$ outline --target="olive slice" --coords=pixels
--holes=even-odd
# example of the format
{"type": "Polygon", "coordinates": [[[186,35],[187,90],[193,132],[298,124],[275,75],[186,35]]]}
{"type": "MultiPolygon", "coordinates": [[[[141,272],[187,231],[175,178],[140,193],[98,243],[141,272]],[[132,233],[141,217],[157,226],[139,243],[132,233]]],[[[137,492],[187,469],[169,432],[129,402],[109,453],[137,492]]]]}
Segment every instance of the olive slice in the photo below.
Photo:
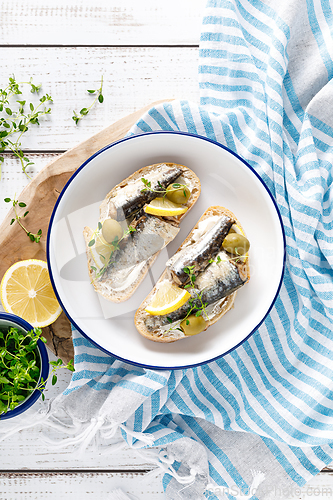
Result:
{"type": "Polygon", "coordinates": [[[237,233],[229,233],[225,238],[222,244],[222,248],[233,255],[245,255],[248,251],[250,247],[250,243],[248,239],[242,235],[237,233]]]}
{"type": "Polygon", "coordinates": [[[102,235],[106,242],[110,244],[114,242],[115,240],[118,241],[122,238],[123,234],[123,229],[119,222],[113,219],[109,218],[110,219],[105,219],[102,225],[102,235]]]}
{"type": "Polygon", "coordinates": [[[173,183],[168,186],[166,190],[166,197],[171,201],[178,204],[183,204],[187,202],[189,200],[191,193],[188,187],[177,183],[173,183]]]}
{"type": "Polygon", "coordinates": [[[184,332],[186,336],[192,336],[200,333],[206,329],[207,325],[206,321],[204,319],[200,314],[200,316],[190,315],[180,323],[180,327],[184,332]]]}

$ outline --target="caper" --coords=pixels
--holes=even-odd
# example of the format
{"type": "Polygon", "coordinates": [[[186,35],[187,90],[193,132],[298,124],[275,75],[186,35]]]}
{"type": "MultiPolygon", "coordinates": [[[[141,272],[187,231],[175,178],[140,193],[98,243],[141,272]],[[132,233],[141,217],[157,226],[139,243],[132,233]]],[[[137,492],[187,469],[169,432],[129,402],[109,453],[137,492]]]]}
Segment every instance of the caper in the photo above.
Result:
{"type": "Polygon", "coordinates": [[[243,255],[247,253],[250,247],[250,243],[247,238],[240,234],[236,233],[229,233],[225,238],[222,244],[224,250],[234,255],[243,255]]]}
{"type": "Polygon", "coordinates": [[[123,235],[123,230],[120,224],[116,220],[109,218],[110,219],[105,219],[102,225],[102,235],[103,237],[109,244],[114,242],[116,240],[120,240],[123,235]]]}
{"type": "Polygon", "coordinates": [[[189,200],[191,193],[188,187],[177,183],[173,183],[168,186],[166,192],[166,197],[171,201],[178,204],[183,204],[187,202],[189,200]]]}
{"type": "Polygon", "coordinates": [[[192,336],[200,333],[206,329],[207,324],[203,317],[202,316],[190,315],[185,319],[181,322],[180,326],[181,328],[184,332],[186,336],[192,336]]]}

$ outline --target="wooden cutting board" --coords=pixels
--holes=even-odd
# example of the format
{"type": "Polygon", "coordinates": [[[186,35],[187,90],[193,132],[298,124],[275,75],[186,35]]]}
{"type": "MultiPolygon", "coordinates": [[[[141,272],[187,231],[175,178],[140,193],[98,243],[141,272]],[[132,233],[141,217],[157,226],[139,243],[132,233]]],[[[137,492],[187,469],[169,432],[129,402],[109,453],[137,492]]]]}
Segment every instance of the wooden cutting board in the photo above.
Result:
{"type": "MultiPolygon", "coordinates": [[[[30,241],[25,232],[19,228],[17,222],[10,226],[10,221],[14,216],[13,209],[10,210],[0,227],[1,240],[0,247],[0,280],[11,265],[21,260],[32,258],[46,260],[46,237],[50,218],[56,201],[61,191],[70,177],[83,162],[103,147],[124,137],[128,131],[145,112],[152,107],[162,102],[169,102],[170,99],[152,103],[136,112],[129,115],[106,128],[89,139],[81,143],[60,156],[43,168],[23,190],[18,199],[26,203],[29,213],[25,219],[30,231],[35,234],[41,227],[43,236],[38,244],[30,241]]],[[[58,319],[51,325],[43,329],[43,333],[47,340],[47,344],[53,353],[61,358],[66,362],[73,358],[74,353],[71,335],[70,323],[63,312],[58,319]]]]}

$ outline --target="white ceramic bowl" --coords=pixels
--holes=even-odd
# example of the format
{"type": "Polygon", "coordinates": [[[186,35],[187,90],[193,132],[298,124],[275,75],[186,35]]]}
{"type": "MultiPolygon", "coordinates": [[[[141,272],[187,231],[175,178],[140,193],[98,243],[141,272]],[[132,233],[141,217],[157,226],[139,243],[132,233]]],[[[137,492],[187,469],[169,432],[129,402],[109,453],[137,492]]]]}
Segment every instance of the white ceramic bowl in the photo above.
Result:
{"type": "Polygon", "coordinates": [[[200,365],[226,354],[246,340],[257,328],[268,314],[275,300],[282,282],[285,253],[285,239],[281,218],[274,200],[263,182],[249,165],[235,154],[221,145],[203,137],[179,132],[154,132],[127,138],[107,146],[86,161],[69,180],[58,199],[50,221],[47,243],[47,256],[51,280],[58,298],[66,314],[79,331],[101,349],[125,361],[153,369],[175,369],[200,365]],[[96,293],[89,280],[82,232],[85,225],[95,229],[99,215],[99,206],[110,189],[138,169],[159,162],[173,162],[185,165],[192,169],[200,178],[202,190],[199,200],[182,222],[180,233],[161,253],[143,282],[128,301],[118,304],[105,300],[96,293]],[[156,343],[143,338],[134,327],[134,313],[160,276],[169,257],[176,251],[205,210],[212,205],[221,205],[231,210],[240,221],[251,243],[250,256],[251,281],[239,290],[233,309],[206,331],[196,336],[168,344],[156,343]]]}

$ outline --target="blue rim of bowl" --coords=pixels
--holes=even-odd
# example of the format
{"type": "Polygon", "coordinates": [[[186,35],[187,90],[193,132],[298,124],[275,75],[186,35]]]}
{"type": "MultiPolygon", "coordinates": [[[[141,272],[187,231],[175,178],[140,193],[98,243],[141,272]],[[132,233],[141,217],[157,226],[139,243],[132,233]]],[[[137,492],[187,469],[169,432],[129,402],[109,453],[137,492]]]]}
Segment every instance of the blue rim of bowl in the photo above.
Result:
{"type": "MultiPolygon", "coordinates": [[[[6,419],[14,417],[22,413],[32,406],[38,399],[41,395],[43,391],[35,389],[32,394],[17,407],[0,416],[0,421],[6,419]]],[[[47,352],[46,348],[44,344],[41,340],[37,340],[37,345],[40,353],[41,361],[41,371],[39,381],[43,377],[44,382],[47,378],[49,373],[49,361],[47,352]]],[[[0,312],[0,320],[5,320],[13,323],[25,330],[30,332],[34,328],[26,321],[18,316],[13,314],[0,312]]]]}
{"type": "Polygon", "coordinates": [[[103,352],[124,362],[147,369],[158,370],[178,370],[192,368],[208,363],[212,362],[228,354],[248,340],[251,336],[262,324],[270,312],[278,296],[282,283],[284,274],[286,255],[286,241],[282,218],[275,200],[269,189],[259,175],[248,162],[227,147],[213,140],[203,136],[186,132],[176,131],[164,131],[153,131],[129,136],[114,142],[106,146],[95,153],[84,162],[74,173],[67,182],[56,201],[50,220],[47,234],[46,253],[50,279],[56,296],[64,312],[73,325],[86,339],[103,352]],[[258,179],[269,195],[277,214],[280,223],[283,241],[284,254],[280,281],[274,298],[266,313],[262,319],[242,341],[227,351],[213,358],[199,363],[181,366],[171,367],[170,366],[164,367],[143,364],[128,360],[112,353],[90,338],[75,322],[70,316],[65,307],[57,291],[53,277],[50,262],[50,235],[52,228],[54,218],[56,214],[57,208],[64,194],[71,183],[76,176],[90,161],[103,152],[120,143],[140,137],[145,136],[156,135],[157,134],[167,134],[188,136],[207,141],[214,144],[230,153],[248,167],[251,171],[258,179]]]}

